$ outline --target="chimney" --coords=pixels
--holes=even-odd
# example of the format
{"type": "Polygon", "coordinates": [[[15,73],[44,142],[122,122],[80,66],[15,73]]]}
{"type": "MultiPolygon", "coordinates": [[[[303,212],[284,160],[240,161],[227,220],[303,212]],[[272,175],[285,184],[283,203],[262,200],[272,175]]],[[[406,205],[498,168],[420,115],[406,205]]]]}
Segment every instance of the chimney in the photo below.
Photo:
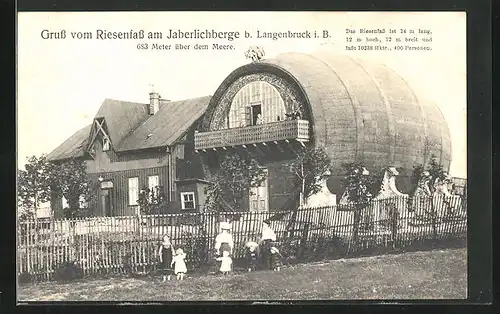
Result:
{"type": "Polygon", "coordinates": [[[149,112],[150,115],[153,115],[157,113],[159,109],[160,100],[160,96],[159,93],[155,92],[153,88],[152,90],[149,94],[150,97],[149,112]]]}

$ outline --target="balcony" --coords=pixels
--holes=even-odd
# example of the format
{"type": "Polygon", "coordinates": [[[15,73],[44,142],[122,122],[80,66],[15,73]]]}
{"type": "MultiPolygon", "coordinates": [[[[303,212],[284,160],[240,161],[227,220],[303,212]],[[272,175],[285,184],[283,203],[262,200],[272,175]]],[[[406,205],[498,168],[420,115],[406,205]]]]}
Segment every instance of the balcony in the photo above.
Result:
{"type": "Polygon", "coordinates": [[[276,122],[244,127],[226,129],[222,130],[206,132],[200,132],[195,134],[195,150],[202,150],[235,146],[279,141],[296,140],[301,142],[305,142],[309,141],[309,121],[305,120],[285,120],[276,122]]]}

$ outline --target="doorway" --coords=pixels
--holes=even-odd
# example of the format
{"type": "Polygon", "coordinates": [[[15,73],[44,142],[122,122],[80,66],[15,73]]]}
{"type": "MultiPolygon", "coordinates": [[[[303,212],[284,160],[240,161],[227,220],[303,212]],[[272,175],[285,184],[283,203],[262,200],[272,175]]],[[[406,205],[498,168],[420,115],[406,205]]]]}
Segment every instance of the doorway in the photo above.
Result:
{"type": "Polygon", "coordinates": [[[262,121],[258,121],[260,116],[260,119],[262,119],[262,109],[260,104],[256,105],[252,105],[252,125],[256,125],[262,123],[262,121]]]}
{"type": "Polygon", "coordinates": [[[245,121],[246,126],[250,126],[259,124],[263,122],[262,119],[262,106],[259,102],[259,104],[257,104],[245,107],[245,117],[246,123],[245,121]],[[261,121],[259,121],[259,116],[260,118],[261,121]]]}
{"type": "Polygon", "coordinates": [[[269,210],[268,189],[268,172],[266,168],[266,179],[258,187],[254,187],[250,189],[249,202],[249,208],[251,212],[260,212],[269,210]]]}
{"type": "Polygon", "coordinates": [[[113,215],[113,210],[112,193],[112,189],[103,189],[102,188],[100,197],[101,199],[101,205],[102,215],[106,217],[109,217],[113,215]]]}

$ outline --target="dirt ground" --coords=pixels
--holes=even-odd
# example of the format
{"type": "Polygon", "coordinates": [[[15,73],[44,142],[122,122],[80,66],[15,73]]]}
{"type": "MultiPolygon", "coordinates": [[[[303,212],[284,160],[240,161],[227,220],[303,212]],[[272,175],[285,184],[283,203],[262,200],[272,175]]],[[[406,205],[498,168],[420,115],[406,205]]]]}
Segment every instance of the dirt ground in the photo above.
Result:
{"type": "Polygon", "coordinates": [[[101,279],[87,279],[66,283],[49,282],[23,285],[18,288],[18,301],[141,301],[262,300],[350,299],[462,299],[467,297],[467,249],[449,249],[350,259],[335,260],[318,263],[303,264],[286,267],[279,272],[261,271],[246,273],[235,273],[225,277],[212,275],[190,275],[183,281],[176,280],[161,282],[161,278],[144,277],[140,278],[121,277],[101,279]]]}

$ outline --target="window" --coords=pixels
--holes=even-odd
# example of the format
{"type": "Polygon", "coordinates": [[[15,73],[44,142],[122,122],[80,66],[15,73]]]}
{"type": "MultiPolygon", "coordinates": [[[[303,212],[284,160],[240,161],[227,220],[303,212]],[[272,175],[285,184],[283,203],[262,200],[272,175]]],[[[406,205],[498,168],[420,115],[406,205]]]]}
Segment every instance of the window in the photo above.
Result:
{"type": "Polygon", "coordinates": [[[153,175],[155,176],[148,176],[148,186],[150,193],[149,198],[150,196],[150,201],[153,202],[158,195],[157,194],[158,190],[157,188],[159,184],[159,176],[157,175],[153,175]]]}
{"type": "Polygon", "coordinates": [[[184,209],[195,209],[195,205],[194,192],[182,192],[181,195],[181,208],[184,209]]]}
{"type": "Polygon", "coordinates": [[[108,151],[110,148],[110,142],[108,138],[107,137],[103,137],[103,151],[108,151]]]}
{"type": "Polygon", "coordinates": [[[265,169],[266,173],[266,179],[257,187],[252,187],[250,190],[249,200],[250,202],[250,211],[254,212],[257,211],[268,211],[268,198],[269,200],[268,192],[268,188],[267,175],[268,171],[269,170],[265,169]]]}
{"type": "Polygon", "coordinates": [[[63,195],[62,198],[62,208],[64,209],[69,208],[69,205],[67,200],[63,195]]]}
{"type": "Polygon", "coordinates": [[[138,205],[139,191],[139,182],[138,177],[128,178],[128,193],[129,205],[132,206],[138,205]]]}

